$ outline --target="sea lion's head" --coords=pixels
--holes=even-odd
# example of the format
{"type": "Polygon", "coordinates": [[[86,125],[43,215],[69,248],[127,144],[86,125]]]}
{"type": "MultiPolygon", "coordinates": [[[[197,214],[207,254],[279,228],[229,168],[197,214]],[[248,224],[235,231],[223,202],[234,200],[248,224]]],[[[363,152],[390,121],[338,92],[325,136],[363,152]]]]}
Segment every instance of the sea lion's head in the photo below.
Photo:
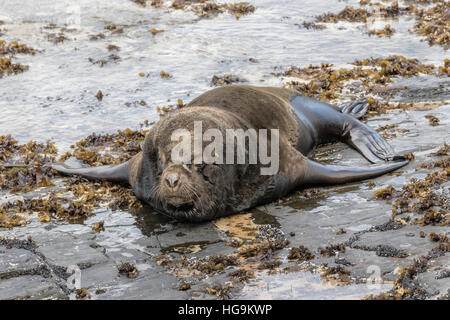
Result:
{"type": "MultiPolygon", "coordinates": [[[[143,161],[147,163],[150,168],[152,178],[144,196],[147,202],[159,212],[181,220],[196,221],[210,220],[225,215],[235,193],[243,167],[237,165],[206,161],[196,162],[194,148],[195,139],[194,122],[202,124],[201,132],[205,133],[209,128],[217,130],[225,135],[225,130],[237,126],[236,120],[226,115],[200,107],[193,107],[172,114],[160,121],[146,138],[143,149],[143,161]],[[174,159],[173,152],[174,148],[179,148],[182,139],[175,134],[180,131],[191,134],[188,144],[192,152],[189,157],[174,159]]],[[[210,143],[201,141],[202,151],[210,143]]]]}

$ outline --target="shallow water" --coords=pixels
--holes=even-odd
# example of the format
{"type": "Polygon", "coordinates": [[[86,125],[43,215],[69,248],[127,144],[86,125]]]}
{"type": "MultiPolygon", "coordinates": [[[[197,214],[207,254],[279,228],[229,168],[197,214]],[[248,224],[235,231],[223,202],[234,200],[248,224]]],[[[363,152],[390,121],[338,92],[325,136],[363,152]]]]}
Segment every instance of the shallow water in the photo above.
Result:
{"type": "MultiPolygon", "coordinates": [[[[275,67],[324,63],[344,64],[360,58],[398,54],[419,59],[430,63],[441,64],[446,53],[439,47],[430,47],[408,31],[413,22],[405,18],[389,22],[397,31],[391,39],[366,36],[358,29],[362,24],[339,23],[319,32],[298,27],[304,21],[311,21],[315,15],[331,10],[336,12],[360,1],[277,1],[271,0],[251,1],[257,8],[255,13],[237,19],[232,15],[223,14],[213,19],[199,20],[193,13],[148,7],[143,8],[130,1],[116,0],[106,2],[98,0],[69,1],[29,0],[17,2],[0,0],[0,19],[5,23],[2,28],[7,30],[2,38],[6,40],[18,40],[40,50],[36,55],[19,57],[19,61],[30,66],[30,70],[22,74],[0,79],[0,134],[12,133],[20,142],[31,140],[45,141],[50,138],[63,152],[70,145],[93,132],[111,132],[128,127],[135,130],[143,120],[155,121],[159,119],[156,107],[175,103],[180,97],[185,103],[209,88],[213,74],[232,74],[243,77],[252,85],[281,85],[281,80],[271,75],[275,67]],[[96,60],[109,57],[108,44],[120,46],[119,62],[110,62],[102,68],[89,62],[89,58],[96,60]],[[63,33],[70,39],[56,45],[48,40],[48,33],[58,33],[65,25],[72,31],[63,33]],[[113,34],[103,27],[111,23],[124,28],[123,34],[113,34]],[[89,35],[105,33],[106,38],[90,42],[89,35]],[[158,75],[163,70],[172,75],[172,79],[164,80],[158,75]],[[103,102],[99,102],[94,96],[100,88],[104,94],[103,102]],[[154,36],[148,31],[153,28],[166,30],[154,36]],[[146,106],[135,104],[129,107],[124,104],[145,100],[146,106]],[[57,29],[45,29],[50,23],[57,24],[57,29]],[[256,59],[257,63],[248,62],[250,57],[256,59]],[[144,72],[147,76],[139,77],[139,72],[144,72]]],[[[369,28],[380,28],[385,22],[375,21],[369,28]]]]}
{"type": "Polygon", "coordinates": [[[359,284],[348,286],[342,286],[325,282],[317,275],[312,274],[308,272],[288,274],[278,274],[274,276],[264,276],[244,288],[244,289],[235,299],[255,300],[264,299],[269,300],[274,299],[293,300],[321,300],[325,299],[330,300],[336,299],[343,300],[354,300],[371,294],[375,295],[387,291],[392,287],[392,283],[366,284],[359,284]]]}
{"type": "MultiPolygon", "coordinates": [[[[403,18],[389,22],[396,32],[391,39],[366,36],[359,28],[362,24],[338,23],[320,31],[307,30],[297,26],[328,10],[336,11],[360,1],[281,1],[269,0],[251,1],[257,8],[255,13],[239,18],[224,13],[213,19],[199,20],[193,13],[148,7],[143,8],[128,0],[88,0],[74,1],[26,0],[18,2],[0,0],[0,20],[5,22],[0,28],[7,30],[2,38],[8,41],[17,40],[40,50],[35,56],[18,56],[18,61],[31,67],[28,72],[0,79],[0,135],[11,134],[21,142],[52,140],[64,152],[69,146],[93,132],[104,133],[126,128],[137,129],[144,120],[157,121],[159,117],[156,107],[175,103],[180,97],[185,103],[209,88],[212,75],[232,74],[243,77],[255,85],[281,85],[283,80],[270,74],[278,67],[324,63],[344,64],[357,59],[398,54],[440,66],[447,53],[440,47],[430,47],[417,36],[408,32],[414,21],[403,18]],[[111,54],[106,48],[110,43],[119,46],[120,61],[108,62],[102,69],[88,60],[106,58],[111,54]],[[47,40],[48,33],[58,33],[66,23],[71,30],[64,33],[69,39],[57,45],[47,40]],[[113,34],[103,28],[111,22],[124,29],[123,34],[113,34]],[[103,32],[106,38],[91,42],[88,37],[103,32]],[[163,70],[172,75],[172,79],[162,79],[159,74],[163,70]],[[100,88],[105,97],[100,103],[95,96],[100,88]],[[166,30],[154,36],[148,31],[153,28],[166,30]],[[44,29],[51,23],[57,24],[57,29],[44,29]],[[134,103],[145,99],[146,106],[134,103]],[[255,64],[249,58],[257,59],[255,64]]],[[[128,290],[138,290],[161,297],[157,284],[145,292],[145,280],[156,274],[154,264],[141,260],[169,250],[194,246],[193,256],[226,253],[234,250],[224,244],[228,238],[211,223],[199,224],[183,224],[153,213],[149,207],[135,213],[107,210],[101,209],[83,225],[59,223],[44,225],[35,218],[28,226],[1,232],[2,236],[23,237],[30,235],[43,243],[49,234],[93,237],[114,261],[135,261],[144,278],[144,284],[115,282],[104,284],[110,294],[109,298],[123,297],[128,290]],[[91,226],[101,220],[105,221],[105,231],[93,236],[91,226]]],[[[322,188],[323,194],[312,199],[296,198],[285,204],[270,204],[251,211],[253,222],[280,227],[286,234],[296,231],[291,245],[303,244],[311,249],[345,240],[353,233],[366,230],[389,219],[391,206],[381,201],[376,201],[364,182],[342,186],[322,188]],[[338,228],[345,228],[347,235],[335,236],[338,228]]],[[[389,289],[390,285],[369,291],[366,285],[334,286],[323,284],[318,275],[306,273],[294,273],[286,275],[269,276],[262,273],[255,283],[251,283],[235,298],[318,298],[357,298],[389,289]]],[[[432,111],[441,121],[440,127],[428,127],[427,111],[414,111],[398,116],[385,115],[368,121],[373,128],[379,124],[394,123],[411,131],[390,141],[400,153],[414,151],[421,160],[448,139],[449,105],[432,111]]],[[[376,180],[377,187],[389,184],[399,187],[412,176],[423,177],[424,173],[407,167],[376,180]]],[[[358,154],[341,145],[331,157],[331,163],[368,165],[358,154]]],[[[163,297],[180,298],[178,291],[165,289],[163,297]]],[[[385,21],[368,22],[369,29],[384,27],[385,21]]],[[[417,79],[405,80],[408,85],[415,85],[417,79]]],[[[364,268],[370,263],[358,256],[364,268]]]]}

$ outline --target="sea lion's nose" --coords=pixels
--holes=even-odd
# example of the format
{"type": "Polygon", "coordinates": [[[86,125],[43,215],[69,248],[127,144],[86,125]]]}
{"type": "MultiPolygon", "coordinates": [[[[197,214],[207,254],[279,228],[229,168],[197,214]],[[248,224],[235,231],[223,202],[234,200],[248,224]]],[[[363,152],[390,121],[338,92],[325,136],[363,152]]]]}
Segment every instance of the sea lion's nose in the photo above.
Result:
{"type": "Polygon", "coordinates": [[[179,175],[176,173],[170,173],[166,175],[165,179],[169,186],[173,188],[176,187],[179,181],[179,175]]]}

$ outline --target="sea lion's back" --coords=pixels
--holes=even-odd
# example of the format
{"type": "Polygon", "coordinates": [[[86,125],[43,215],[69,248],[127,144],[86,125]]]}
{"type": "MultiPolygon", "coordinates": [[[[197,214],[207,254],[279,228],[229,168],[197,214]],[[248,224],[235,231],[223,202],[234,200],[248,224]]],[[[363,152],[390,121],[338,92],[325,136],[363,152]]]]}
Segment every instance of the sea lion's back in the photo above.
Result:
{"type": "Polygon", "coordinates": [[[239,118],[249,127],[256,129],[279,129],[281,134],[285,134],[289,141],[295,144],[298,136],[298,122],[290,104],[291,98],[296,95],[295,91],[286,88],[266,87],[260,87],[244,85],[229,85],[210,90],[196,98],[187,105],[187,107],[198,106],[206,106],[218,108],[232,113],[239,118]]]}

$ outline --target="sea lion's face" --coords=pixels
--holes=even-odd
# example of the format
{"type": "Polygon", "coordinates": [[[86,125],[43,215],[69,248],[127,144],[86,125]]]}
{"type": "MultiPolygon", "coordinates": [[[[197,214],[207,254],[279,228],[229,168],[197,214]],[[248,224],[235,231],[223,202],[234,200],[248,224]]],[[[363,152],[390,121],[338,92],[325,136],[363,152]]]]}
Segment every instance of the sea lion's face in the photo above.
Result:
{"type": "Polygon", "coordinates": [[[232,183],[233,171],[232,166],[213,164],[175,164],[160,158],[157,167],[157,177],[154,185],[152,189],[151,202],[155,208],[165,214],[180,220],[199,221],[210,220],[225,213],[229,192],[228,184],[232,183]]]}
{"type": "MultiPolygon", "coordinates": [[[[226,130],[233,127],[234,123],[217,111],[207,111],[193,107],[172,113],[155,125],[145,139],[143,151],[150,169],[151,182],[146,189],[143,196],[149,204],[162,213],[181,220],[196,221],[206,221],[231,213],[229,209],[232,205],[239,182],[239,178],[243,171],[240,165],[227,164],[222,161],[211,161],[207,152],[203,153],[211,142],[206,139],[197,139],[195,124],[201,121],[201,135],[211,128],[218,131],[225,136],[226,130]],[[182,154],[188,156],[177,157],[180,153],[175,151],[178,147],[191,145],[182,154]],[[199,159],[195,141],[201,141],[202,147],[200,151],[203,156],[199,159]],[[181,129],[188,135],[181,136],[174,134],[181,129]]],[[[219,154],[221,149],[225,150],[226,146],[221,144],[216,150],[219,154]]],[[[211,151],[211,157],[218,154],[211,151]]]]}

